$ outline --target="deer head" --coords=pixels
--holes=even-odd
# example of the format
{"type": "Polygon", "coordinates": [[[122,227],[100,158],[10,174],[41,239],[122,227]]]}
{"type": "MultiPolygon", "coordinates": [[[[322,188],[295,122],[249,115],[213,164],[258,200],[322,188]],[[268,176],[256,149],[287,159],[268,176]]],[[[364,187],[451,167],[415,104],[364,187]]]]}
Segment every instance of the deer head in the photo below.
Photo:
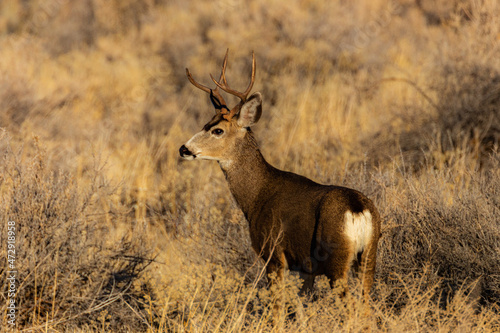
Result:
{"type": "Polygon", "coordinates": [[[251,79],[247,89],[243,92],[236,91],[228,86],[225,74],[228,55],[227,50],[225,56],[220,77],[218,81],[210,74],[212,80],[216,86],[212,89],[195,81],[186,67],[186,73],[189,80],[193,85],[209,94],[212,103],[215,109],[215,114],[211,120],[204,125],[203,129],[192,137],[185,145],[181,146],[179,152],[182,157],[189,160],[198,159],[203,159],[216,160],[222,163],[226,163],[231,161],[237,153],[238,148],[245,139],[250,129],[260,118],[262,111],[262,98],[261,94],[257,92],[248,97],[255,81],[256,59],[252,52],[252,66],[251,79]],[[240,102],[230,109],[227,105],[219,90],[219,88],[226,92],[239,98],[240,102]]]}

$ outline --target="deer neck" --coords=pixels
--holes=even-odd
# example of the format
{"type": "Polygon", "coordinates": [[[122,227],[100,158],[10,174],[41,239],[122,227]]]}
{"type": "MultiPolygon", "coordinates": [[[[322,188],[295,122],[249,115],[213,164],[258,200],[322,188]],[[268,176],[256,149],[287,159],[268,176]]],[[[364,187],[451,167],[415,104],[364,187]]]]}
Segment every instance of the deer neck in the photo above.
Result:
{"type": "Polygon", "coordinates": [[[272,174],[274,169],[263,157],[254,138],[252,133],[248,132],[245,136],[241,145],[239,145],[233,159],[230,161],[219,163],[229,185],[230,190],[238,204],[247,218],[251,219],[252,213],[256,206],[256,202],[260,199],[265,200],[262,196],[266,189],[269,189],[269,182],[272,178],[272,174]]]}

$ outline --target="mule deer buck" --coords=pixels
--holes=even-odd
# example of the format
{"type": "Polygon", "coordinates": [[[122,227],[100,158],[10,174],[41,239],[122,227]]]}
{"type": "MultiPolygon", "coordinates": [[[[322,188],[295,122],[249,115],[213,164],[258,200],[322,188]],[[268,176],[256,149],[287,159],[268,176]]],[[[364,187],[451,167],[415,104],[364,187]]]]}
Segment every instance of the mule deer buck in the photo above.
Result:
{"type": "MultiPolygon", "coordinates": [[[[260,151],[250,127],[257,123],[262,114],[262,96],[258,91],[248,97],[255,81],[256,61],[252,53],[252,68],[250,84],[243,93],[229,87],[225,75],[228,53],[226,52],[219,81],[211,77],[216,86],[212,89],[195,81],[186,67],[186,73],[189,80],[194,86],[208,93],[215,108],[215,116],[179,150],[181,157],[188,160],[202,159],[218,161],[236,201],[248,221],[253,249],[267,261],[266,274],[276,273],[278,278],[282,280],[285,267],[299,272],[304,282],[301,292],[312,290],[315,276],[323,274],[329,278],[332,288],[338,279],[347,280],[348,271],[352,268],[362,280],[363,294],[368,295],[372,285],[375,270],[377,245],[380,233],[380,216],[372,201],[358,191],[344,187],[321,185],[305,177],[275,168],[266,161],[260,151]],[[237,105],[229,109],[219,89],[240,99],[237,105]]],[[[344,293],[348,290],[344,281],[344,293]]]]}

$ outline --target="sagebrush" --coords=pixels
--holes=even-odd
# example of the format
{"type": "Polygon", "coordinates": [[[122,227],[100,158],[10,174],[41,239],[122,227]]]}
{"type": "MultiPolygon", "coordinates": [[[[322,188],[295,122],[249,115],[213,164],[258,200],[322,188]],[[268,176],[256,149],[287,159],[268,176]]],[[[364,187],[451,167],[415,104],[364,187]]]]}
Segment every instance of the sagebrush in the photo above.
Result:
{"type": "MultiPolygon", "coordinates": [[[[18,330],[99,331],[364,331],[492,331],[500,331],[500,257],[499,184],[500,34],[498,1],[359,1],[355,2],[289,1],[285,7],[281,1],[191,1],[13,0],[0,3],[0,210],[2,262],[7,262],[6,231],[8,221],[16,221],[18,330]],[[264,94],[263,117],[254,130],[263,154],[271,164],[306,176],[320,183],[346,185],[367,194],[380,210],[383,223],[369,316],[360,300],[360,287],[354,284],[350,298],[341,302],[321,279],[314,296],[302,299],[304,317],[300,317],[296,292],[302,281],[290,274],[282,287],[287,305],[278,324],[272,325],[272,298],[262,274],[264,265],[251,249],[247,225],[216,163],[183,163],[178,156],[178,147],[200,128],[213,111],[207,98],[191,87],[184,74],[187,66],[204,85],[228,47],[232,57],[227,73],[236,89],[247,86],[248,55],[255,51],[258,67],[254,90],[264,94]]],[[[2,284],[2,321],[6,321],[6,284],[2,284]]],[[[0,278],[6,282],[7,267],[1,264],[0,278]]]]}

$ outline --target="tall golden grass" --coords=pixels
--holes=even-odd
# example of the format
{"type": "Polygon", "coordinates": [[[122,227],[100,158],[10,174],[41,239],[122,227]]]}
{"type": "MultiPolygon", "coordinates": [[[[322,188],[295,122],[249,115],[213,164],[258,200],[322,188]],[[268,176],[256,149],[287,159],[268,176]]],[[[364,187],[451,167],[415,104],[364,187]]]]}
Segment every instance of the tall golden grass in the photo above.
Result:
{"type": "Polygon", "coordinates": [[[498,145],[500,131],[500,6],[495,0],[467,1],[288,1],[198,1],[13,0],[0,2],[0,231],[3,330],[7,330],[7,221],[16,222],[16,329],[20,331],[145,331],[149,332],[292,331],[495,332],[500,330],[500,175],[498,145]],[[251,249],[246,222],[231,196],[216,162],[180,162],[177,149],[212,116],[209,100],[186,81],[184,68],[189,67],[199,81],[209,84],[209,73],[217,73],[226,48],[230,49],[228,79],[234,87],[245,87],[252,49],[257,57],[257,78],[254,90],[264,95],[264,114],[255,131],[264,156],[275,166],[305,175],[321,183],[345,185],[362,191],[374,200],[383,218],[383,233],[379,247],[376,280],[368,312],[354,281],[348,299],[339,301],[324,279],[318,279],[316,295],[302,299],[302,316],[296,295],[302,281],[294,274],[288,274],[282,287],[286,308],[277,322],[272,316],[273,295],[267,288],[262,263],[251,249]]]}

